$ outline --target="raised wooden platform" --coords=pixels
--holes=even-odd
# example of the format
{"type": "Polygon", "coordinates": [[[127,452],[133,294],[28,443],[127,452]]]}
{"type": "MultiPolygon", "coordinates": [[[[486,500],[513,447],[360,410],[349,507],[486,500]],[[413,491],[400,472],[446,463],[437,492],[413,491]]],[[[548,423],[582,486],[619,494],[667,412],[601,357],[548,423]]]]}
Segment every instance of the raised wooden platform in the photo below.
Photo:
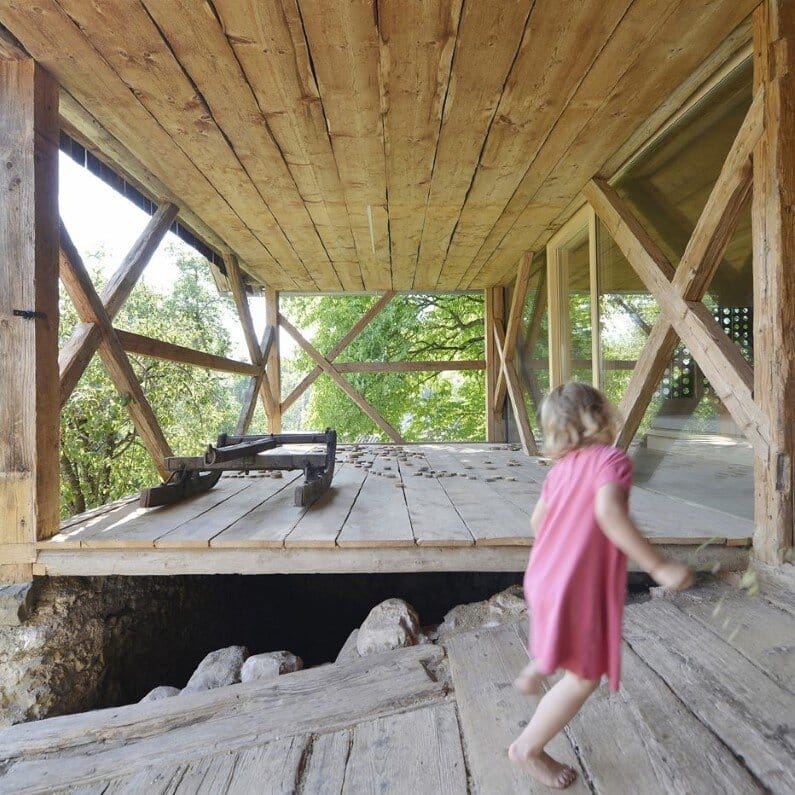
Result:
{"type": "MultiPolygon", "coordinates": [[[[342,447],[331,491],[308,509],[294,507],[292,483],[300,474],[287,472],[281,477],[225,475],[212,491],[173,506],[142,510],[134,499],[67,520],[56,537],[38,544],[37,572],[50,575],[129,574],[355,572],[457,570],[523,570],[531,543],[530,517],[548,467],[541,459],[530,459],[506,445],[466,444],[365,445],[342,447]]],[[[637,487],[632,496],[633,511],[644,532],[656,543],[667,545],[695,564],[718,562],[730,565],[739,560],[752,535],[752,522],[637,487]]]]}
{"type": "MultiPolygon", "coordinates": [[[[442,646],[426,645],[284,675],[273,682],[254,682],[147,703],[24,724],[0,732],[0,791],[20,793],[272,793],[381,792],[395,795],[429,793],[502,795],[549,792],[509,765],[506,748],[531,715],[535,703],[515,693],[510,683],[527,659],[525,622],[474,631],[449,638],[442,646]]],[[[579,778],[568,792],[593,795],[629,795],[791,793],[795,788],[792,739],[794,622],[791,590],[786,599],[753,598],[725,585],[710,585],[672,600],[658,599],[627,607],[621,691],[612,695],[603,685],[548,750],[578,770],[579,778]]]]}

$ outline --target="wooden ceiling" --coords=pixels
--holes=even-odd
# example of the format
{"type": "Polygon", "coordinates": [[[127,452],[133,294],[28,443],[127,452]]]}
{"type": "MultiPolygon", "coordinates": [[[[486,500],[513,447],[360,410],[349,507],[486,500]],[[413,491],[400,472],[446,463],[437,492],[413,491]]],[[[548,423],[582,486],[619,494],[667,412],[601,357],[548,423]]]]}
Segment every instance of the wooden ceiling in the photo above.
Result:
{"type": "Polygon", "coordinates": [[[538,249],[575,208],[582,185],[647,138],[685,96],[680,85],[701,68],[705,78],[712,52],[730,55],[748,33],[736,30],[759,0],[211,0],[0,0],[0,22],[61,82],[63,127],[157,198],[177,200],[184,221],[213,246],[232,249],[254,281],[285,290],[321,291],[474,289],[509,281],[523,252],[538,249]]]}

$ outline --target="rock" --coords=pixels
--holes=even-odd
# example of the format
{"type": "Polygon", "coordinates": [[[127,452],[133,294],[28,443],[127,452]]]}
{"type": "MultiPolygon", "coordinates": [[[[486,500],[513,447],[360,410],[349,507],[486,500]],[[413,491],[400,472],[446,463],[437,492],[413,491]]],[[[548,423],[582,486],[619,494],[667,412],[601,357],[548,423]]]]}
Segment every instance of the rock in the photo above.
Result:
{"type": "Polygon", "coordinates": [[[32,590],[32,582],[26,582],[0,586],[0,625],[7,626],[18,626],[25,622],[32,612],[34,607],[34,602],[32,590]]]}
{"type": "Polygon", "coordinates": [[[487,600],[455,606],[445,615],[444,620],[437,629],[436,636],[437,640],[442,640],[453,635],[485,627],[491,627],[525,618],[527,614],[522,587],[518,585],[514,585],[505,590],[494,595],[487,600]]]}
{"type": "Polygon", "coordinates": [[[245,646],[230,646],[210,653],[201,661],[186,685],[184,692],[196,692],[234,684],[241,681],[241,671],[243,664],[249,655],[245,646]]]}
{"type": "Polygon", "coordinates": [[[240,681],[245,682],[257,680],[273,679],[283,674],[297,671],[303,669],[303,662],[300,658],[288,651],[277,651],[253,655],[247,658],[242,667],[240,674],[240,681]]]}
{"type": "Polygon", "coordinates": [[[139,703],[157,701],[179,695],[182,691],[180,689],[172,686],[158,686],[153,689],[142,698],[139,703]]]}
{"type": "Polygon", "coordinates": [[[350,634],[341,648],[335,660],[336,663],[352,661],[361,658],[357,648],[358,629],[354,629],[350,634]]]}
{"type": "Polygon", "coordinates": [[[357,652],[362,656],[414,645],[421,641],[421,633],[418,615],[411,605],[399,598],[391,598],[375,606],[360,627],[356,643],[357,652]]]}

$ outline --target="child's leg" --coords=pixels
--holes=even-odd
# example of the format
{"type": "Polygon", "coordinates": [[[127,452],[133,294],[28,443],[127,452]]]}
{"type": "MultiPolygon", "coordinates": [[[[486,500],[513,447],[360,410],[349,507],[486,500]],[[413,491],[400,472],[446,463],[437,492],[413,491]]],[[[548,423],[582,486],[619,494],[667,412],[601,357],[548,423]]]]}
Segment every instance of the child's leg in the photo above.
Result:
{"type": "Polygon", "coordinates": [[[543,673],[539,671],[535,661],[531,661],[520,673],[518,677],[514,680],[514,686],[517,690],[525,695],[538,695],[541,691],[542,686],[546,677],[543,673]]]}
{"type": "Polygon", "coordinates": [[[557,735],[582,706],[598,686],[598,681],[584,679],[567,671],[562,679],[541,699],[529,724],[509,748],[509,756],[512,761],[547,786],[555,788],[564,788],[570,785],[576,777],[576,773],[573,769],[558,762],[543,751],[548,742],[557,735]]]}

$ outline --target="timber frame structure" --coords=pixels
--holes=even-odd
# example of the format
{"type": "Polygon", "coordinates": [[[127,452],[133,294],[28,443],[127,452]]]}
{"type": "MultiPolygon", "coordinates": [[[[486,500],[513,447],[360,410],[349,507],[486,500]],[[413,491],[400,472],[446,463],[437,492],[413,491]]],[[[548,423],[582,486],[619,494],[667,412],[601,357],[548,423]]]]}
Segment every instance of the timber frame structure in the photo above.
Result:
{"type": "MultiPolygon", "coordinates": [[[[186,2],[51,0],[35,4],[0,0],[0,145],[6,178],[0,194],[0,428],[0,580],[28,577],[36,561],[36,545],[58,533],[58,414],[96,352],[127,404],[133,424],[164,478],[172,452],[127,355],[149,356],[250,377],[235,433],[245,435],[260,400],[272,434],[282,432],[282,415],[324,373],[397,445],[402,435],[344,377],[349,372],[484,370],[487,442],[506,442],[510,415],[525,453],[539,454],[526,399],[537,408],[542,394],[533,369],[522,380],[518,346],[534,352],[545,312],[549,319],[549,382],[553,387],[571,375],[562,308],[565,296],[555,253],[555,235],[576,215],[588,225],[593,250],[597,225],[606,230],[662,311],[639,359],[616,367],[634,368],[620,407],[626,422],[618,443],[628,448],[677,345],[683,342],[752,447],[755,467],[755,554],[765,562],[781,563],[793,545],[793,463],[795,436],[795,15],[790,0],[668,4],[659,25],[643,22],[659,12],[649,0],[577,4],[577,24],[557,30],[549,2],[519,2],[500,12],[453,0],[428,3],[438,10],[406,23],[396,3],[386,3],[374,20],[372,0],[340,4],[315,0],[264,3],[255,43],[246,35],[249,4],[215,1],[211,15],[186,2]],[[753,61],[753,100],[679,262],[671,261],[616,188],[615,175],[727,63],[749,54],[753,61]],[[215,275],[234,298],[249,355],[247,363],[208,354],[117,329],[113,322],[168,230],[178,222],[220,255],[215,275]],[[150,221],[100,295],[57,212],[58,139],[63,130],[158,206],[150,221]],[[341,363],[334,361],[399,292],[475,290],[484,292],[485,360],[341,363]],[[754,363],[752,367],[702,302],[749,201],[753,222],[754,363]],[[280,293],[294,291],[372,293],[378,299],[328,353],[321,353],[280,310],[280,293]],[[287,333],[316,364],[290,395],[282,396],[279,333],[287,333]],[[560,35],[571,60],[525,96],[522,86],[545,67],[535,39],[560,35]],[[57,349],[59,276],[81,321],[60,355],[57,349]],[[262,339],[257,339],[247,294],[263,293],[267,318],[262,339]],[[547,253],[530,318],[523,330],[526,299],[540,253],[547,253]],[[504,45],[483,75],[482,26],[504,45]],[[124,9],[130,13],[129,30],[114,35],[111,20],[124,9]],[[416,53],[413,24],[432,45],[416,53]],[[204,69],[205,48],[225,69],[204,69]],[[656,69],[680,38],[684,43],[664,68],[656,69]],[[268,60],[286,46],[296,61],[268,60]],[[131,50],[148,53],[145,59],[122,52],[116,36],[131,50]],[[530,166],[511,170],[525,156],[530,166]],[[377,72],[382,88],[367,80],[377,72]]],[[[590,358],[599,386],[597,339],[590,358]]]]}

